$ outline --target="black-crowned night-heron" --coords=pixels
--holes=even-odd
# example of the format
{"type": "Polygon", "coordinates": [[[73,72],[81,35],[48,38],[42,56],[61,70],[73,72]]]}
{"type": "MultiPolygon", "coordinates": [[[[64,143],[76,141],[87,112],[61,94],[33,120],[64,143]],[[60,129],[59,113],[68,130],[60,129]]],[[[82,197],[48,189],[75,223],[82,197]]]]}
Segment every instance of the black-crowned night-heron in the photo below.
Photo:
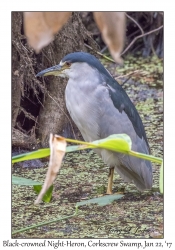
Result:
{"type": "MultiPolygon", "coordinates": [[[[92,141],[108,137],[109,135],[125,133],[125,134],[129,135],[132,141],[132,150],[143,153],[149,154],[149,148],[143,124],[139,115],[135,107],[124,90],[103,66],[97,58],[90,54],[82,52],[75,52],[67,55],[61,60],[60,64],[44,70],[37,74],[37,76],[43,76],[52,75],[64,77],[69,77],[65,93],[66,105],[70,115],[82,134],[85,141],[92,141]]],[[[128,182],[133,182],[139,190],[148,189],[152,187],[152,166],[150,162],[145,160],[103,149],[96,149],[95,151],[101,156],[103,160],[110,168],[107,191],[108,195],[112,193],[113,174],[115,169],[124,180],[128,182]]]]}

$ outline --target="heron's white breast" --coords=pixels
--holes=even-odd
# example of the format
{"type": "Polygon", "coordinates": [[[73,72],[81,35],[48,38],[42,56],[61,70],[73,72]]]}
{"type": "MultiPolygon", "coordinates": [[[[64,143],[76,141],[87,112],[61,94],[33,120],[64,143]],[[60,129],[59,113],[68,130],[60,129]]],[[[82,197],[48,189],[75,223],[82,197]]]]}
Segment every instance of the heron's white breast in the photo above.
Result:
{"type": "Polygon", "coordinates": [[[96,84],[89,84],[88,81],[80,82],[77,85],[77,82],[71,79],[70,78],[66,87],[65,96],[66,102],[66,106],[69,112],[71,117],[79,129],[83,136],[85,140],[91,141],[94,140],[98,139],[98,130],[99,130],[97,122],[98,112],[99,112],[98,103],[95,97],[94,92],[94,88],[96,88],[96,84]]]}

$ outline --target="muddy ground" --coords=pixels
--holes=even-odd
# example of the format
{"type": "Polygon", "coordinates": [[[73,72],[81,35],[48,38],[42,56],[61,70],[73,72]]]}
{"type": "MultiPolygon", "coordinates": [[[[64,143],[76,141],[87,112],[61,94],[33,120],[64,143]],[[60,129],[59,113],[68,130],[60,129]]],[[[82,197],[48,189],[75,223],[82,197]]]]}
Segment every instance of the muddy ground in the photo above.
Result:
{"type": "MultiPolygon", "coordinates": [[[[163,197],[159,192],[159,172],[160,166],[153,163],[153,185],[152,189],[140,193],[133,184],[124,183],[122,179],[115,173],[114,179],[113,192],[124,192],[124,197],[106,206],[100,206],[92,204],[80,207],[77,216],[48,225],[13,235],[13,238],[163,238],[163,197]]],[[[64,162],[55,182],[52,201],[48,204],[42,203],[38,206],[33,205],[37,196],[34,192],[32,187],[12,185],[12,231],[35,224],[73,214],[75,210],[76,202],[101,196],[106,192],[108,176],[108,168],[93,151],[85,151],[76,153],[70,153],[66,155],[64,162]]],[[[146,58],[146,59],[127,56],[124,62],[124,66],[117,69],[107,61],[102,59],[103,64],[116,76],[121,75],[123,81],[131,77],[123,86],[126,91],[136,106],[142,118],[146,131],[152,154],[153,156],[163,157],[163,60],[156,57],[146,58]],[[134,74],[130,75],[131,72],[135,72],[134,74]]],[[[22,166],[14,166],[12,172],[15,175],[43,182],[47,169],[47,162],[44,167],[37,168],[25,168],[23,162],[22,166]]]]}

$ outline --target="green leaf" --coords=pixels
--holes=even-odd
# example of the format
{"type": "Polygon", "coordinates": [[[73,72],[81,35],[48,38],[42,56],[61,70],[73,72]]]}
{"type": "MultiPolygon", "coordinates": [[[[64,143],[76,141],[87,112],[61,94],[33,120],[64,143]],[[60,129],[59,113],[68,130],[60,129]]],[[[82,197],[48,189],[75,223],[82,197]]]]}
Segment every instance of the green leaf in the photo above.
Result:
{"type": "MultiPolygon", "coordinates": [[[[49,203],[52,197],[53,185],[51,185],[44,195],[42,199],[43,201],[48,203],[48,201],[49,203]]],[[[39,194],[42,188],[42,186],[40,185],[37,185],[33,186],[34,190],[37,194],[39,194]]]]}
{"type": "MultiPolygon", "coordinates": [[[[12,163],[20,162],[23,161],[36,159],[43,158],[49,156],[50,156],[50,149],[48,148],[44,148],[46,149],[42,149],[35,151],[27,153],[25,153],[18,155],[12,157],[12,163]]],[[[81,149],[85,149],[85,147],[80,146],[82,145],[77,145],[75,146],[70,146],[66,147],[66,152],[69,153],[67,152],[72,152],[77,151],[81,149]]],[[[86,147],[89,148],[89,146],[86,147]]]]}
{"type": "Polygon", "coordinates": [[[42,158],[46,157],[50,155],[50,149],[48,148],[44,148],[46,149],[39,149],[39,150],[28,153],[26,153],[18,155],[12,157],[12,163],[14,163],[22,161],[35,159],[42,158]]]}
{"type": "Polygon", "coordinates": [[[119,152],[127,152],[131,150],[132,142],[130,138],[127,134],[113,134],[115,135],[111,135],[108,137],[107,138],[96,141],[93,142],[94,145],[100,148],[103,148],[119,152]]]}
{"type": "Polygon", "coordinates": [[[107,205],[111,203],[115,200],[117,200],[123,197],[124,195],[119,194],[115,194],[113,195],[107,195],[102,197],[90,199],[91,200],[87,200],[79,202],[76,203],[76,207],[77,207],[93,203],[97,203],[100,207],[101,206],[107,205]]]}
{"type": "Polygon", "coordinates": [[[153,156],[151,155],[141,153],[137,152],[131,150],[131,151],[128,152],[129,155],[139,158],[147,160],[154,162],[159,163],[161,164],[163,160],[162,158],[153,156]]]}
{"type": "Polygon", "coordinates": [[[115,151],[115,152],[119,152],[125,154],[126,154],[139,158],[151,161],[153,162],[162,163],[162,158],[150,155],[137,152],[131,150],[132,142],[130,138],[127,134],[113,134],[115,135],[110,135],[110,136],[104,139],[99,140],[91,142],[87,142],[76,140],[65,138],[65,140],[69,142],[81,144],[82,145],[74,146],[68,146],[66,152],[71,152],[79,150],[81,150],[89,148],[102,148],[115,151]]]}
{"type": "Polygon", "coordinates": [[[82,141],[65,138],[66,141],[69,142],[81,144],[83,145],[77,147],[75,146],[71,146],[75,148],[70,148],[69,151],[70,152],[74,150],[77,150],[89,148],[103,148],[119,152],[125,153],[131,150],[131,146],[132,144],[131,140],[129,136],[125,134],[113,134],[115,135],[110,135],[110,136],[104,139],[94,141],[89,143],[90,142],[84,142],[82,141]]]}
{"type": "MultiPolygon", "coordinates": [[[[130,138],[127,134],[115,134],[103,139],[92,142],[87,142],[65,138],[65,141],[80,144],[82,145],[72,146],[70,146],[66,147],[66,152],[72,152],[89,148],[102,148],[115,151],[115,152],[119,152],[121,153],[130,155],[135,157],[140,158],[154,162],[161,163],[162,163],[162,158],[156,157],[155,157],[151,155],[144,154],[137,152],[131,150],[132,142],[130,138]]],[[[46,157],[50,155],[50,149],[48,148],[44,148],[46,149],[42,149],[29,153],[27,153],[19,155],[12,157],[12,163],[28,160],[36,159],[46,157]]]]}
{"type": "MultiPolygon", "coordinates": [[[[42,188],[42,183],[29,179],[24,178],[16,176],[13,175],[12,178],[12,184],[16,185],[20,185],[33,186],[34,189],[37,194],[39,194],[42,188]]],[[[52,196],[53,186],[54,185],[51,185],[43,197],[42,201],[43,200],[45,202],[50,202],[52,196]]]]}
{"type": "Polygon", "coordinates": [[[160,193],[164,194],[163,193],[163,188],[164,190],[163,183],[163,178],[164,180],[163,175],[163,160],[161,166],[160,171],[159,184],[160,193]]]}
{"type": "Polygon", "coordinates": [[[42,183],[29,179],[24,178],[12,175],[12,184],[17,185],[22,185],[31,186],[40,185],[41,187],[42,183]]]}

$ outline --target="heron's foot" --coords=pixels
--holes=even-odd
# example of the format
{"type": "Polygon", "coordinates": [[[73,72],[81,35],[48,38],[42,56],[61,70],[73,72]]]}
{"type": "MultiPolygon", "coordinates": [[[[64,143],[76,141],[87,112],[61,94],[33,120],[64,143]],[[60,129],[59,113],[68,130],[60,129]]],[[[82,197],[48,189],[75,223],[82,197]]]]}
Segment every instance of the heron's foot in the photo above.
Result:
{"type": "Polygon", "coordinates": [[[106,195],[110,195],[114,194],[112,195],[122,194],[123,195],[125,193],[121,191],[117,192],[112,192],[108,191],[107,190],[106,195]]]}
{"type": "Polygon", "coordinates": [[[107,188],[106,195],[117,194],[124,194],[125,192],[125,187],[115,188],[114,193],[112,190],[112,186],[110,189],[110,186],[107,188]]]}
{"type": "Polygon", "coordinates": [[[113,194],[112,190],[113,180],[114,170],[114,166],[113,168],[109,168],[109,169],[108,184],[106,194],[110,195],[113,194]]]}
{"type": "Polygon", "coordinates": [[[107,190],[106,195],[110,195],[114,193],[110,190],[107,190]]]}

